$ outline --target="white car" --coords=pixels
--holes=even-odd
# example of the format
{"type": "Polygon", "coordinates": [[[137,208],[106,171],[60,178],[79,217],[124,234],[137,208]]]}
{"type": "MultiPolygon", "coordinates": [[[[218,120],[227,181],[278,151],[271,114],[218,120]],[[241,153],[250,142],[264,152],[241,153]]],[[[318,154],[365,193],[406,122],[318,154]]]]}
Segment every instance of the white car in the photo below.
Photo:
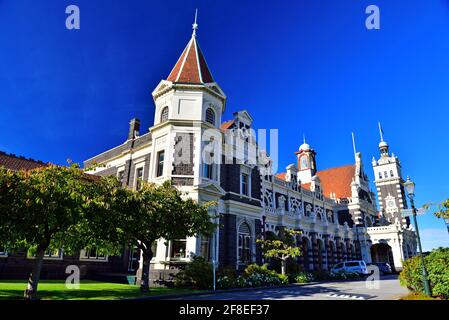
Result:
{"type": "Polygon", "coordinates": [[[333,266],[331,270],[332,273],[337,273],[342,271],[349,272],[357,273],[361,275],[367,275],[370,273],[367,271],[367,267],[365,261],[361,260],[355,260],[353,261],[347,261],[339,263],[333,266]]]}

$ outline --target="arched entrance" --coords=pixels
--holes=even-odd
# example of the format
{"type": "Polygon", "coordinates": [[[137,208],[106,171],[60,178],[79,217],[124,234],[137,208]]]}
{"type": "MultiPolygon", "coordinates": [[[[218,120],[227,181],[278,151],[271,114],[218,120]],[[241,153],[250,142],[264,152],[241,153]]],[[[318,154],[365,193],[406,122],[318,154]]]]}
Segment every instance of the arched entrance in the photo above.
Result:
{"type": "Polygon", "coordinates": [[[356,258],[355,249],[353,244],[350,244],[348,252],[348,260],[355,260],[356,258]]]}
{"type": "Polygon", "coordinates": [[[327,268],[326,264],[327,260],[324,256],[325,252],[324,242],[320,239],[317,239],[317,266],[320,271],[325,269],[326,268],[327,268]]]}
{"type": "Polygon", "coordinates": [[[304,270],[309,271],[310,271],[314,268],[312,267],[311,269],[311,263],[313,263],[313,261],[310,257],[310,256],[312,253],[312,249],[310,240],[306,237],[302,237],[301,245],[303,262],[303,266],[304,270]]]}
{"type": "Polygon", "coordinates": [[[347,261],[348,259],[347,253],[347,249],[344,243],[342,242],[340,242],[341,261],[347,261]]]}
{"type": "Polygon", "coordinates": [[[372,245],[370,249],[372,261],[374,263],[383,262],[388,262],[394,271],[394,263],[392,249],[388,244],[384,243],[379,243],[372,245]]]}
{"type": "Polygon", "coordinates": [[[332,268],[337,262],[337,253],[336,246],[334,241],[329,241],[328,246],[328,265],[328,269],[332,268]]]}

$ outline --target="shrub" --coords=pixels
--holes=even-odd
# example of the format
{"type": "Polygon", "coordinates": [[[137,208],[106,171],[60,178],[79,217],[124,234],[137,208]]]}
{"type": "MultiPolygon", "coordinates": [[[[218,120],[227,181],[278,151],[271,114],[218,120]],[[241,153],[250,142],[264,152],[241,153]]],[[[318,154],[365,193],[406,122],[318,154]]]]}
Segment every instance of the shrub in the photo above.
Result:
{"type": "MultiPolygon", "coordinates": [[[[433,250],[429,255],[425,257],[425,261],[429,280],[431,285],[432,295],[444,298],[449,298],[449,248],[439,248],[433,250]]],[[[409,259],[403,262],[403,269],[400,275],[400,281],[401,285],[405,286],[412,291],[420,293],[424,293],[422,281],[422,269],[421,258],[417,256],[409,259]]]]}
{"type": "Polygon", "coordinates": [[[219,276],[217,279],[217,288],[222,289],[227,289],[236,287],[236,279],[234,278],[229,277],[225,275],[223,276],[219,276]]]}
{"type": "Polygon", "coordinates": [[[197,256],[193,257],[193,261],[186,265],[185,269],[180,271],[176,276],[174,285],[177,287],[190,287],[198,289],[211,289],[213,281],[213,274],[212,265],[203,258],[203,257],[197,256]]]}
{"type": "Polygon", "coordinates": [[[299,283],[307,283],[313,281],[314,279],[313,275],[311,273],[301,272],[293,275],[292,274],[290,278],[292,281],[290,282],[299,283]]]}
{"type": "Polygon", "coordinates": [[[340,272],[335,273],[331,273],[330,276],[331,279],[340,280],[358,279],[362,277],[357,273],[355,272],[350,272],[343,270],[338,271],[340,272]]]}
{"type": "Polygon", "coordinates": [[[418,292],[422,293],[424,292],[422,280],[422,269],[421,258],[418,256],[416,256],[411,258],[404,261],[403,264],[403,268],[400,274],[399,279],[401,285],[406,287],[410,290],[414,292],[418,292]]]}
{"type": "Polygon", "coordinates": [[[278,285],[288,284],[288,277],[284,275],[278,274],[276,271],[268,269],[268,265],[266,264],[260,266],[256,264],[251,264],[245,268],[244,273],[244,277],[246,282],[246,286],[249,287],[265,286],[278,285]]]}

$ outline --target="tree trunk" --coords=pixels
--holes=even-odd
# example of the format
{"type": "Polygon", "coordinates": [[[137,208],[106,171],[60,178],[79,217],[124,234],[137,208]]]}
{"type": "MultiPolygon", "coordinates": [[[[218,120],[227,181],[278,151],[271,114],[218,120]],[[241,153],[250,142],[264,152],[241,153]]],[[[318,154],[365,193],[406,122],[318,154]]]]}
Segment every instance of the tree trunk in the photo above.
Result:
{"type": "Polygon", "coordinates": [[[143,261],[142,272],[140,288],[141,292],[149,292],[149,280],[150,262],[153,256],[153,254],[151,250],[143,250],[142,257],[143,257],[143,261]]]}
{"type": "Polygon", "coordinates": [[[281,274],[284,275],[286,274],[286,259],[282,259],[281,262],[281,274]]]}
{"type": "Polygon", "coordinates": [[[28,300],[36,300],[37,298],[37,294],[38,284],[42,267],[43,259],[45,251],[45,250],[42,246],[38,246],[38,248],[36,254],[35,261],[32,272],[29,275],[27,287],[24,293],[24,298],[28,300]]]}

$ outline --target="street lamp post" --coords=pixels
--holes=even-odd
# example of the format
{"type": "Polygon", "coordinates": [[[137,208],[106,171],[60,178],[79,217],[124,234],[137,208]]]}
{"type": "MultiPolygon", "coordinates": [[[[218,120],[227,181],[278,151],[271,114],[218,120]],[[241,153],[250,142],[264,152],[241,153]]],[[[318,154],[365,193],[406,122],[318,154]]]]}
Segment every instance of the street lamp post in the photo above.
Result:
{"type": "Polygon", "coordinates": [[[415,227],[421,259],[422,265],[422,277],[424,289],[426,295],[431,296],[430,284],[428,278],[427,270],[426,270],[424,257],[419,232],[418,226],[417,219],[416,209],[414,205],[414,193],[415,185],[413,181],[412,182],[408,176],[407,180],[404,184],[408,197],[410,201],[411,207],[413,214],[414,223],[415,227]]]}

